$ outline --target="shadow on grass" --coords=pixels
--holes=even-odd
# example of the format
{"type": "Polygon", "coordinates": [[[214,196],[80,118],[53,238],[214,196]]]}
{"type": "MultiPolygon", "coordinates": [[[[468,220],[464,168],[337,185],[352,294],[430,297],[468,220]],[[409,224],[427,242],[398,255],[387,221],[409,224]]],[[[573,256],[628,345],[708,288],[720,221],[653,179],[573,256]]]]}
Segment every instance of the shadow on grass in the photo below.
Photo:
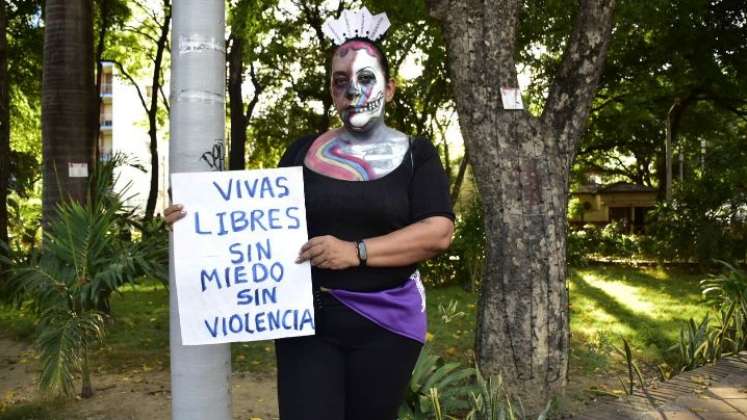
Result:
{"type": "Polygon", "coordinates": [[[670,270],[662,271],[660,275],[654,275],[653,272],[659,270],[653,269],[632,270],[626,267],[616,267],[600,266],[598,267],[575,269],[574,271],[578,273],[583,273],[593,271],[594,275],[601,280],[612,282],[620,282],[653,292],[665,294],[672,298],[681,299],[686,296],[697,299],[700,295],[699,281],[705,278],[706,274],[695,274],[681,270],[670,270]]]}
{"type": "MultiPolygon", "coordinates": [[[[642,313],[633,311],[616,298],[609,294],[603,289],[590,284],[580,276],[576,276],[573,281],[574,288],[572,293],[585,297],[593,301],[601,308],[620,322],[628,326],[630,330],[636,332],[637,340],[647,345],[654,345],[663,353],[675,342],[668,338],[661,332],[668,331],[676,325],[676,321],[670,320],[658,320],[642,313]]],[[[622,346],[621,342],[614,345],[622,346]]]]}

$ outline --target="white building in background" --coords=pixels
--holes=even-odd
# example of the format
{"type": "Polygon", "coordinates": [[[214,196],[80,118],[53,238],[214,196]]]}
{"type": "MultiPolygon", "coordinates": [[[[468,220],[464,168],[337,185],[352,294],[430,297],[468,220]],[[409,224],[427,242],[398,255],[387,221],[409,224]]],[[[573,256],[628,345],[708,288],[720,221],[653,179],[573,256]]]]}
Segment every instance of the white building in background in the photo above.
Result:
{"type": "MultiPolygon", "coordinates": [[[[150,139],[148,133],[147,115],[141,104],[136,88],[125,79],[117,75],[117,70],[112,63],[104,62],[102,74],[99,147],[101,160],[109,160],[114,154],[124,154],[134,163],[138,164],[140,168],[128,165],[118,167],[114,174],[118,179],[114,189],[121,191],[129,184],[125,197],[128,205],[138,208],[141,214],[145,209],[150,188],[151,168],[150,139]]],[[[161,129],[158,136],[159,172],[156,214],[160,213],[168,204],[168,143],[161,129]]],[[[149,102],[152,89],[148,86],[142,92],[149,102]]]]}

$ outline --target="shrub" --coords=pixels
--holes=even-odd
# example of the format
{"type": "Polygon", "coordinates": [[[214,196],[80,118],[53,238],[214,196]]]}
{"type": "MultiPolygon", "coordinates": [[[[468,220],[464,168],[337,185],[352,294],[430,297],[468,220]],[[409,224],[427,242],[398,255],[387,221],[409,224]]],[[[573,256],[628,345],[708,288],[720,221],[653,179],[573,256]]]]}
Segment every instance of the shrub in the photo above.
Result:
{"type": "Polygon", "coordinates": [[[703,294],[707,300],[715,309],[718,315],[718,323],[712,325],[709,313],[699,322],[690,319],[687,325],[680,331],[680,341],[670,349],[679,351],[680,365],[679,370],[684,371],[693,369],[720,359],[723,355],[736,354],[747,347],[747,277],[744,272],[725,262],[719,262],[726,268],[725,272],[701,281],[701,287],[703,294]]]}
{"type": "Polygon", "coordinates": [[[592,225],[587,228],[569,231],[567,238],[567,264],[575,266],[583,266],[587,264],[590,258],[594,253],[595,246],[593,244],[593,238],[598,236],[596,227],[592,225]]]}
{"type": "Polygon", "coordinates": [[[8,223],[10,243],[8,245],[13,255],[20,257],[30,255],[38,248],[40,236],[41,224],[41,200],[37,197],[25,197],[15,193],[11,193],[8,197],[8,223]]]}
{"type": "Polygon", "coordinates": [[[113,164],[101,164],[93,178],[96,182],[86,204],[63,202],[58,206],[56,215],[45,230],[43,247],[29,258],[28,262],[12,267],[11,287],[18,302],[28,301],[39,318],[39,334],[36,343],[41,355],[42,367],[40,385],[58,394],[72,394],[76,371],[82,374],[82,397],[92,396],[88,359],[89,349],[103,338],[105,318],[109,312],[109,301],[111,294],[124,284],[132,282],[145,273],[164,273],[163,256],[167,253],[162,242],[146,240],[133,241],[125,232],[130,225],[131,211],[123,206],[121,196],[111,191],[113,164]]]}
{"type": "Polygon", "coordinates": [[[420,270],[425,283],[429,286],[441,286],[459,284],[467,290],[476,290],[481,279],[485,257],[486,242],[483,225],[482,208],[476,194],[474,200],[469,204],[456,216],[454,237],[450,248],[441,255],[422,264],[420,270]]]}
{"type": "Polygon", "coordinates": [[[656,242],[655,250],[657,258],[668,261],[690,261],[706,264],[715,259],[728,260],[744,260],[747,249],[747,227],[744,217],[740,215],[739,206],[734,209],[732,205],[714,206],[701,201],[696,197],[686,196],[682,199],[676,199],[669,203],[660,203],[649,213],[651,218],[650,233],[656,242]]]}
{"type": "Polygon", "coordinates": [[[415,365],[406,393],[405,399],[399,410],[399,418],[405,420],[421,420],[433,418],[437,411],[460,412],[465,412],[469,409],[468,396],[475,390],[470,385],[470,380],[475,376],[475,369],[462,367],[457,363],[446,363],[438,356],[431,354],[428,348],[424,347],[415,365]],[[432,390],[436,390],[438,398],[434,400],[432,390]]]}
{"type": "MultiPolygon", "coordinates": [[[[524,420],[529,418],[520,400],[513,397],[505,386],[500,376],[484,378],[477,369],[460,367],[458,363],[446,363],[439,357],[431,354],[428,349],[424,348],[416,364],[407,391],[405,400],[400,408],[399,420],[452,419],[479,420],[524,420]]],[[[548,417],[552,402],[548,402],[543,411],[538,415],[537,420],[543,420],[548,417]]]]}
{"type": "MultiPolygon", "coordinates": [[[[464,420],[524,420],[529,418],[520,400],[514,399],[506,388],[500,376],[490,377],[485,379],[478,371],[476,377],[478,392],[471,395],[471,409],[464,420]]],[[[545,420],[548,416],[552,406],[552,401],[549,401],[542,412],[535,418],[538,420],[545,420]]]]}
{"type": "Polygon", "coordinates": [[[621,377],[618,377],[624,391],[627,395],[632,395],[635,386],[634,373],[638,380],[638,382],[642,389],[646,388],[645,380],[638,365],[633,358],[633,353],[631,347],[626,339],[622,338],[623,345],[622,349],[613,345],[614,350],[621,356],[624,358],[626,365],[628,376],[625,382],[621,377]]]}
{"type": "Polygon", "coordinates": [[[651,240],[647,236],[622,233],[621,224],[613,222],[602,228],[592,225],[587,225],[580,229],[570,231],[567,240],[567,257],[570,265],[584,265],[590,260],[596,258],[611,258],[626,259],[651,257],[651,240]]]}
{"type": "Polygon", "coordinates": [[[719,275],[713,276],[701,281],[700,285],[704,296],[713,306],[719,309],[724,309],[734,304],[737,311],[742,317],[747,317],[747,276],[745,272],[728,263],[721,261],[717,261],[726,270],[719,275]]]}

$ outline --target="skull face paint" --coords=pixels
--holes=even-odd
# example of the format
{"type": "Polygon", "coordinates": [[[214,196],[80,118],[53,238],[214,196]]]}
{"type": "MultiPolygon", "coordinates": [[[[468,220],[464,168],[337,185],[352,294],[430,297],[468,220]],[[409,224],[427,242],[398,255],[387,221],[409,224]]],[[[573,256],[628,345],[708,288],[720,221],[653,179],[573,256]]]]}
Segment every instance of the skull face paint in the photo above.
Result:
{"type": "Polygon", "coordinates": [[[304,166],[314,172],[333,178],[351,181],[367,181],[380,178],[401,167],[409,147],[409,139],[407,135],[386,126],[384,115],[386,101],[392,100],[396,89],[394,82],[389,79],[386,59],[374,44],[361,40],[351,40],[338,47],[332,59],[330,91],[334,104],[345,126],[333,129],[317,137],[308,150],[304,160],[304,166]]]}
{"type": "Polygon", "coordinates": [[[333,58],[331,88],[332,95],[335,106],[346,128],[355,132],[365,132],[383,121],[386,88],[387,82],[384,71],[378,57],[378,52],[366,42],[352,41],[341,46],[333,58]]]}

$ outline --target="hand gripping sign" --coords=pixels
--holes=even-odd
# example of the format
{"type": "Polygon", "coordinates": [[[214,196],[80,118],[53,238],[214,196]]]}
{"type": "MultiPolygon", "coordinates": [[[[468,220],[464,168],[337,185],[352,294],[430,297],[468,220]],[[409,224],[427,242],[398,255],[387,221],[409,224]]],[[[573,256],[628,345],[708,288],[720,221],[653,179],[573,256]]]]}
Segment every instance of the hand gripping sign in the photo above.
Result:
{"type": "Polygon", "coordinates": [[[183,204],[188,215],[174,226],[173,235],[176,285],[183,345],[193,345],[264,340],[309,335],[315,332],[310,264],[295,264],[300,248],[308,240],[302,172],[300,167],[282,169],[172,174],[173,202],[183,204]]]}

